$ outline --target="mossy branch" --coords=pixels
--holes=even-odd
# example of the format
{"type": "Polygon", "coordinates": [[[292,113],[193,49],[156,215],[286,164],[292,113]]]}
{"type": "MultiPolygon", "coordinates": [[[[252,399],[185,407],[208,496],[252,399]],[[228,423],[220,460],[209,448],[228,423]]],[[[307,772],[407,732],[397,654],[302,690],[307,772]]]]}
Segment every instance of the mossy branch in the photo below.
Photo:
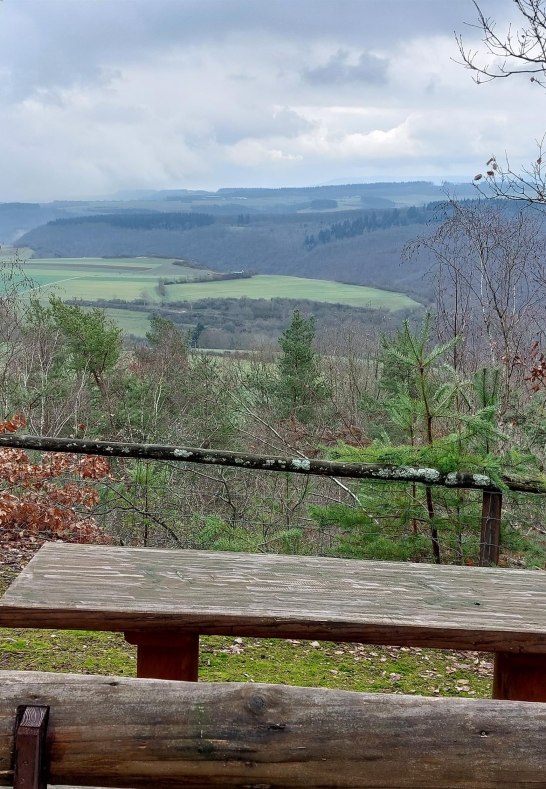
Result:
{"type": "MultiPolygon", "coordinates": [[[[394,462],[394,457],[400,458],[400,452],[406,449],[416,451],[416,460],[435,448],[383,448],[383,453],[396,452],[391,462],[362,462],[269,456],[219,450],[161,445],[15,435],[0,435],[0,447],[6,447],[53,452],[63,452],[96,455],[107,457],[135,458],[176,461],[217,466],[357,479],[366,479],[385,482],[413,482],[429,485],[480,490],[507,490],[546,495],[546,477],[541,474],[531,478],[520,478],[504,473],[492,477],[484,471],[483,458],[480,458],[482,471],[471,471],[455,467],[439,468],[411,462],[411,456],[406,454],[407,463],[394,462]]],[[[362,454],[371,450],[348,448],[362,454]]]]}

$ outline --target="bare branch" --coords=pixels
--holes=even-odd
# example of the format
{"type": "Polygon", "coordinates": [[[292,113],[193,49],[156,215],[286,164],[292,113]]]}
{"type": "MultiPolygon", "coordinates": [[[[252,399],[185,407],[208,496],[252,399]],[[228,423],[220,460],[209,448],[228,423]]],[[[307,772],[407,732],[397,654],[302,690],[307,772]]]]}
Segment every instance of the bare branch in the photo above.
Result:
{"type": "Polygon", "coordinates": [[[504,35],[498,34],[495,20],[485,15],[476,1],[474,0],[479,22],[468,26],[480,31],[485,48],[485,58],[478,52],[466,47],[461,34],[455,34],[462,64],[473,72],[475,81],[479,84],[485,81],[525,74],[531,75],[529,80],[546,88],[546,11],[543,0],[514,0],[515,5],[522,18],[521,27],[514,31],[511,24],[504,35]]]}

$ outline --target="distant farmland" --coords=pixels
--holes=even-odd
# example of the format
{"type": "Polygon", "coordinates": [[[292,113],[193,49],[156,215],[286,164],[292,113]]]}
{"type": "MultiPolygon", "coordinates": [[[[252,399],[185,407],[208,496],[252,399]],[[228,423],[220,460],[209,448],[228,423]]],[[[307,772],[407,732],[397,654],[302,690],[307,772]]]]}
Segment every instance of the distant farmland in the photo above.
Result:
{"type": "Polygon", "coordinates": [[[161,279],[188,279],[210,275],[210,270],[176,265],[173,259],[145,257],[133,258],[67,258],[31,259],[25,262],[24,271],[37,288],[46,292],[51,289],[65,298],[79,298],[92,300],[121,298],[127,300],[144,299],[154,304],[161,300],[157,289],[161,279]]]}
{"type": "Polygon", "coordinates": [[[249,279],[233,280],[205,283],[200,282],[169,286],[167,292],[169,300],[192,301],[208,298],[265,298],[306,299],[312,301],[336,303],[358,307],[379,308],[393,311],[408,308],[414,308],[418,306],[417,302],[404,294],[355,285],[348,285],[333,281],[309,279],[288,276],[266,275],[258,275],[249,279]]]}
{"type": "Polygon", "coordinates": [[[213,274],[208,270],[175,265],[171,260],[147,258],[76,258],[31,259],[24,264],[25,272],[38,288],[47,290],[54,288],[62,297],[92,300],[121,298],[127,300],[144,299],[152,304],[162,301],[194,301],[206,298],[286,298],[345,304],[352,306],[394,310],[418,307],[414,300],[404,294],[356,285],[349,285],[337,282],[276,275],[259,275],[251,278],[204,282],[187,282],[180,284],[166,284],[162,295],[158,288],[162,280],[168,282],[178,278],[193,279],[213,274]]]}
{"type": "MultiPolygon", "coordinates": [[[[205,299],[288,299],[347,305],[351,307],[386,310],[392,312],[404,309],[414,309],[420,305],[405,294],[332,281],[277,275],[257,275],[250,278],[206,281],[191,281],[213,276],[218,273],[180,260],[150,257],[120,258],[70,258],[26,259],[22,255],[23,269],[32,284],[23,286],[27,293],[33,292],[45,299],[49,293],[55,293],[63,298],[90,301],[110,301],[120,299],[127,302],[138,301],[150,306],[150,312],[162,303],[182,301],[193,302],[205,299]]],[[[145,310],[117,309],[110,303],[106,312],[129,334],[143,337],[149,327],[149,317],[145,310]]]]}

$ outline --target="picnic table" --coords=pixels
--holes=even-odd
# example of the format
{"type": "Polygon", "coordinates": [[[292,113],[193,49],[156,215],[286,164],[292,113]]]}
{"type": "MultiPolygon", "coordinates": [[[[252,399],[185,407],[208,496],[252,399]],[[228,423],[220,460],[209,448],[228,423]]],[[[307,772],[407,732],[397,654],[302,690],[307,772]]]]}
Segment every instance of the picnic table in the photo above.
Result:
{"type": "Polygon", "coordinates": [[[197,681],[200,635],[222,635],[342,641],[376,644],[495,652],[494,698],[546,702],[546,573],[540,571],[367,561],[312,557],[80,545],[55,542],[44,545],[0,600],[0,627],[77,629],[123,632],[128,643],[137,645],[137,676],[142,677],[197,681]]]}

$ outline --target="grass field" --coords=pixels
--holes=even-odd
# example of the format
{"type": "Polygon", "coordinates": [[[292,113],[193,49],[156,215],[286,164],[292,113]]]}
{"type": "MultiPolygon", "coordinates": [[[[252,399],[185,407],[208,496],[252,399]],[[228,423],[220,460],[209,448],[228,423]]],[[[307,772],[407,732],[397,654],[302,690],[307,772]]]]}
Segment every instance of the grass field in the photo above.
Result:
{"type": "MultiPolygon", "coordinates": [[[[24,271],[37,287],[48,290],[53,288],[66,298],[101,299],[121,298],[131,300],[143,298],[153,304],[161,300],[157,288],[161,279],[192,279],[210,273],[205,269],[196,269],[173,265],[173,259],[135,258],[30,259],[25,263],[24,271]]],[[[246,279],[189,283],[167,285],[163,301],[185,300],[193,301],[205,298],[288,298],[345,304],[356,307],[367,307],[394,310],[417,307],[417,303],[404,294],[330,281],[271,275],[261,275],[246,279]]]]}
{"type": "Polygon", "coordinates": [[[205,283],[192,283],[168,286],[167,291],[169,300],[196,300],[206,298],[274,298],[305,299],[321,302],[339,303],[357,307],[367,307],[394,310],[418,307],[417,303],[404,294],[355,285],[348,285],[337,282],[286,276],[266,275],[259,275],[249,279],[233,280],[205,283]]]}
{"type": "Polygon", "coordinates": [[[149,316],[146,312],[142,312],[122,309],[110,308],[105,308],[106,315],[120,327],[126,335],[139,338],[144,337],[150,328],[150,323],[149,316]]]}
{"type": "Polygon", "coordinates": [[[121,298],[127,300],[144,299],[152,304],[157,303],[160,299],[157,287],[161,279],[192,279],[210,274],[209,269],[199,269],[176,265],[173,259],[146,257],[134,258],[59,258],[27,260],[24,265],[24,271],[34,285],[36,290],[42,289],[46,292],[53,289],[63,298],[102,299],[121,298]]]}
{"type": "MultiPolygon", "coordinates": [[[[420,305],[405,294],[331,281],[289,276],[259,275],[246,279],[200,282],[190,281],[213,274],[210,270],[176,265],[174,259],[147,257],[123,258],[65,258],[29,259],[27,254],[20,256],[26,276],[31,282],[23,292],[41,293],[45,298],[51,291],[66,299],[101,300],[122,299],[126,301],[142,300],[151,307],[163,301],[195,301],[208,298],[259,299],[287,298],[348,305],[354,307],[381,309],[392,311],[415,308],[420,305]],[[188,281],[160,286],[161,281],[188,279],[188,281]]],[[[150,327],[146,313],[128,310],[108,309],[108,314],[129,334],[142,337],[150,327]]],[[[8,260],[8,251],[2,250],[4,258],[8,260]]]]}

